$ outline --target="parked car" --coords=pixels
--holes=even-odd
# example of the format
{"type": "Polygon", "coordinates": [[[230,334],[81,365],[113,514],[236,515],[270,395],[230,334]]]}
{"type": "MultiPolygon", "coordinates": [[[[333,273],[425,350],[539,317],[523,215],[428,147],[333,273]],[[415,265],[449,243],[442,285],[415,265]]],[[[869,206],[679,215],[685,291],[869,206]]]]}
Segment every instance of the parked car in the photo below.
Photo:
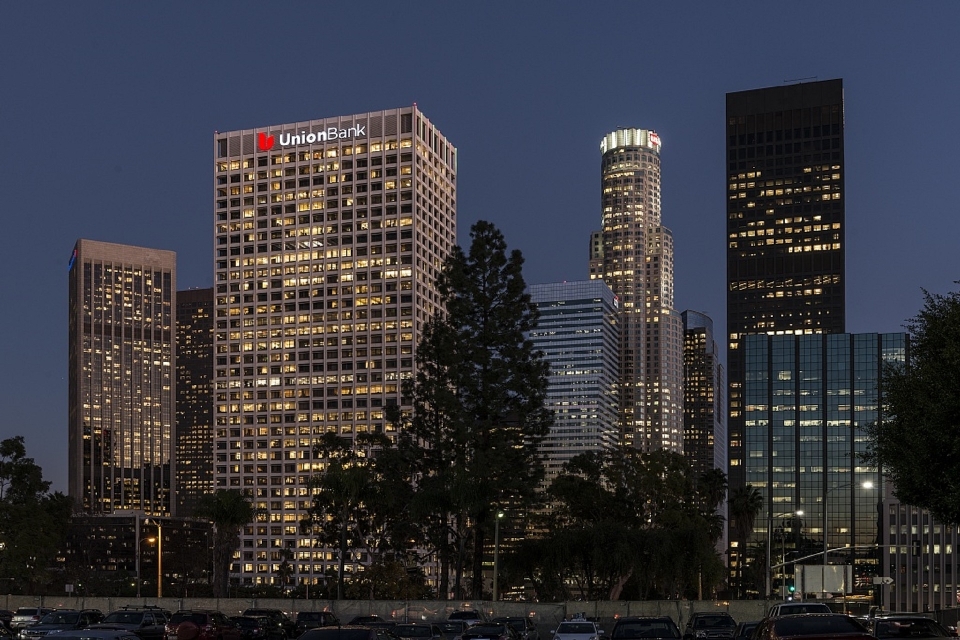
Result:
{"type": "Polygon", "coordinates": [[[90,625],[100,622],[103,618],[102,612],[94,609],[77,610],[71,609],[58,609],[46,614],[38,623],[21,629],[18,636],[23,640],[35,640],[50,634],[66,631],[86,629],[90,625]]]}
{"type": "Polygon", "coordinates": [[[328,626],[340,626],[339,619],[331,612],[324,611],[316,612],[302,612],[297,613],[295,624],[294,637],[298,637],[308,630],[328,626]]]}
{"type": "Polygon", "coordinates": [[[393,627],[392,632],[402,640],[442,640],[443,635],[440,629],[436,624],[416,623],[399,623],[393,627]]]}
{"type": "Polygon", "coordinates": [[[610,636],[615,640],[624,640],[637,638],[654,639],[677,639],[682,637],[678,625],[668,616],[652,616],[648,617],[622,617],[617,620],[610,636]]]}
{"type": "Polygon", "coordinates": [[[481,612],[477,610],[469,609],[465,610],[455,611],[449,614],[448,621],[463,620],[469,622],[470,624],[474,624],[478,622],[484,622],[485,618],[481,612]]]}
{"type": "Polygon", "coordinates": [[[787,615],[794,615],[816,613],[834,613],[825,603],[796,601],[791,602],[784,602],[773,606],[767,613],[767,617],[777,617],[787,615]]]}
{"type": "Polygon", "coordinates": [[[557,629],[553,630],[553,640],[599,640],[599,636],[603,635],[603,630],[598,628],[595,622],[583,620],[577,620],[575,621],[565,621],[560,623],[557,629]]]}
{"type": "Polygon", "coordinates": [[[231,616],[230,620],[236,623],[239,628],[241,640],[285,640],[287,636],[282,627],[274,620],[266,616],[231,616]]]}
{"type": "Polygon", "coordinates": [[[751,621],[747,622],[739,622],[734,633],[734,640],[751,640],[754,631],[757,627],[760,621],[751,621]]]}
{"type": "Polygon", "coordinates": [[[88,629],[80,631],[67,631],[56,634],[57,640],[138,640],[138,636],[122,630],[96,629],[88,629]]]}
{"type": "Polygon", "coordinates": [[[372,624],[385,622],[380,616],[371,614],[372,615],[361,615],[353,617],[348,624],[350,626],[366,626],[372,624]]]}
{"type": "Polygon", "coordinates": [[[237,624],[218,611],[200,610],[182,610],[173,614],[165,626],[165,632],[166,640],[240,640],[240,630],[237,624]]]}
{"type": "Polygon", "coordinates": [[[460,637],[467,628],[471,627],[471,622],[466,620],[454,620],[450,621],[442,622],[437,623],[444,640],[454,640],[460,637]]]}
{"type": "Polygon", "coordinates": [[[89,625],[91,629],[126,631],[134,634],[142,640],[163,640],[165,632],[165,626],[168,619],[168,613],[158,607],[124,607],[119,610],[108,613],[100,623],[89,625]]]}
{"type": "Polygon", "coordinates": [[[348,626],[328,627],[317,628],[309,630],[302,635],[298,640],[396,640],[396,637],[387,630],[382,628],[376,628],[365,626],[348,626]]]}
{"type": "Polygon", "coordinates": [[[874,636],[881,640],[907,638],[930,638],[955,637],[956,634],[952,633],[932,619],[921,615],[897,614],[889,614],[875,617],[871,619],[869,629],[874,636]]]}
{"type": "Polygon", "coordinates": [[[523,640],[539,640],[539,633],[536,626],[529,617],[495,617],[490,621],[507,623],[516,630],[523,640]]]}
{"type": "Polygon", "coordinates": [[[687,623],[683,635],[684,640],[732,640],[736,627],[736,622],[727,612],[694,612],[687,623]]]}
{"type": "Polygon", "coordinates": [[[754,640],[787,640],[807,638],[815,638],[819,640],[874,640],[864,626],[852,617],[842,614],[814,613],[816,614],[794,614],[768,618],[762,620],[754,635],[754,640]]]}
{"type": "Polygon", "coordinates": [[[10,628],[15,631],[27,626],[35,624],[45,615],[54,610],[50,608],[22,607],[15,610],[10,622],[10,628]]]}
{"type": "Polygon", "coordinates": [[[290,637],[295,637],[296,623],[287,616],[282,610],[276,609],[254,608],[250,608],[243,611],[241,616],[250,617],[265,617],[269,619],[283,631],[285,636],[290,637]]]}
{"type": "Polygon", "coordinates": [[[506,623],[480,622],[469,627],[461,636],[461,640],[521,640],[520,634],[510,625],[506,623]]]}

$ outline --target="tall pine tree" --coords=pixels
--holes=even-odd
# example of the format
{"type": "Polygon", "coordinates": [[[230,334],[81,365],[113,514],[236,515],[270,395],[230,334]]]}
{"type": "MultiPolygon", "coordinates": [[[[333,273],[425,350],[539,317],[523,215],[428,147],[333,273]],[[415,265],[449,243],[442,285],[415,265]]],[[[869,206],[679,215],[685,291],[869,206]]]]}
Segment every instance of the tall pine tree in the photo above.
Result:
{"type": "Polygon", "coordinates": [[[534,328],[539,314],[526,292],[522,272],[523,257],[516,249],[508,254],[503,236],[490,222],[480,221],[471,228],[471,245],[467,253],[455,247],[436,283],[446,312],[430,321],[417,350],[417,376],[404,386],[404,395],[414,408],[407,424],[414,445],[421,448],[417,510],[433,516],[424,521],[446,524],[433,530],[432,539],[442,563],[453,562],[457,582],[454,590],[460,595],[464,568],[469,561],[472,574],[470,593],[475,599],[483,596],[483,552],[498,509],[516,509],[530,505],[543,470],[535,450],[552,423],[552,413],[544,407],[548,367],[525,334],[534,328]]]}

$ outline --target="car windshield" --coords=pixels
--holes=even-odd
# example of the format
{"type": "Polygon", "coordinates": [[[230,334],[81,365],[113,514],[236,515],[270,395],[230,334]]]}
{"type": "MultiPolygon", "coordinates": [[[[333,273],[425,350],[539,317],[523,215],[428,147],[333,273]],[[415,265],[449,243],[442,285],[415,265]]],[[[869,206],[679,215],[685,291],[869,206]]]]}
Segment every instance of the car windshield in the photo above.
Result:
{"type": "Polygon", "coordinates": [[[18,608],[15,613],[16,616],[30,616],[37,615],[38,610],[35,608],[18,608]]]}
{"type": "Polygon", "coordinates": [[[52,612],[43,617],[40,622],[42,624],[76,624],[79,619],[79,612],[52,612]]]}
{"type": "Polygon", "coordinates": [[[112,612],[104,618],[103,623],[108,624],[139,624],[143,617],[143,613],[135,612],[119,611],[121,612],[112,612]]]}
{"type": "Polygon", "coordinates": [[[301,635],[298,640],[369,640],[372,632],[366,629],[344,629],[336,627],[327,627],[323,628],[310,630],[301,635]]]}
{"type": "Polygon", "coordinates": [[[300,621],[317,621],[322,620],[325,614],[324,612],[299,612],[297,615],[297,619],[300,621]]]}
{"type": "Polygon", "coordinates": [[[672,625],[665,621],[653,620],[648,621],[632,621],[619,624],[614,631],[613,638],[618,639],[649,638],[680,638],[679,631],[672,625]]]}
{"type": "Polygon", "coordinates": [[[875,634],[877,638],[921,638],[950,637],[949,633],[933,620],[917,618],[915,619],[883,620],[877,622],[875,634]]]}
{"type": "Polygon", "coordinates": [[[561,623],[556,632],[558,634],[595,634],[595,629],[593,623],[561,623]]]}
{"type": "Polygon", "coordinates": [[[504,624],[479,623],[466,630],[465,634],[476,635],[502,634],[504,631],[504,624]]]}
{"type": "Polygon", "coordinates": [[[175,613],[171,618],[169,623],[172,627],[184,622],[190,621],[199,626],[207,625],[207,618],[206,614],[196,613],[175,613]]]}
{"type": "Polygon", "coordinates": [[[259,619],[252,617],[231,617],[231,619],[238,624],[241,628],[248,629],[253,629],[258,628],[261,624],[259,619]]]}
{"type": "Polygon", "coordinates": [[[736,626],[734,620],[728,616],[705,616],[697,619],[694,627],[701,628],[733,627],[736,626]]]}
{"type": "Polygon", "coordinates": [[[431,627],[423,625],[399,624],[392,630],[395,634],[401,637],[432,637],[431,627]]]}
{"type": "Polygon", "coordinates": [[[459,633],[463,631],[466,626],[464,622],[457,621],[455,622],[448,622],[438,623],[439,629],[440,627],[442,633],[459,633]]]}
{"type": "Polygon", "coordinates": [[[750,623],[748,624],[742,624],[739,633],[738,637],[743,638],[749,638],[753,633],[757,626],[757,623],[750,623]]]}
{"type": "Polygon", "coordinates": [[[774,621],[775,634],[780,637],[789,636],[798,636],[864,633],[864,629],[852,619],[846,616],[838,615],[825,615],[821,616],[790,616],[774,621]]]}

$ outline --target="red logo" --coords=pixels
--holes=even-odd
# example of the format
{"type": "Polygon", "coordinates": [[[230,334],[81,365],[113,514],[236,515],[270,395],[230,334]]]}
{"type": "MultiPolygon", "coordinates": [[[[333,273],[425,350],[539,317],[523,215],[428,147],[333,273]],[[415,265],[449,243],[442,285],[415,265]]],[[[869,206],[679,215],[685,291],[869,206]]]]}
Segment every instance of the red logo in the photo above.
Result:
{"type": "Polygon", "coordinates": [[[260,151],[269,151],[274,146],[275,140],[275,135],[268,135],[262,132],[258,134],[258,147],[260,151]]]}

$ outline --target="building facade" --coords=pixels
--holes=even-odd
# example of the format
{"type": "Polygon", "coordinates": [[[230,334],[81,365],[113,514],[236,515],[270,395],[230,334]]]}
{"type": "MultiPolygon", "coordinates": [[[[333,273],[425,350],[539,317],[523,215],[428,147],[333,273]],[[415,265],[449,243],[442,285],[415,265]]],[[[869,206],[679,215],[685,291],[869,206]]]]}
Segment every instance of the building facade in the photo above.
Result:
{"type": "Polygon", "coordinates": [[[177,455],[176,481],[177,515],[185,517],[195,516],[201,496],[213,490],[213,311],[214,296],[212,288],[177,291],[176,313],[177,325],[177,350],[176,369],[177,373],[176,432],[175,438],[177,455]]]}
{"type": "Polygon", "coordinates": [[[743,409],[742,405],[743,365],[739,348],[743,336],[753,334],[792,334],[841,333],[845,332],[844,157],[844,121],[842,80],[838,79],[729,93],[726,98],[727,180],[727,302],[730,487],[744,486],[743,409]]]}
{"type": "MultiPolygon", "coordinates": [[[[806,564],[822,564],[825,550],[828,564],[853,564],[854,594],[871,600],[873,578],[882,575],[879,549],[878,508],[883,498],[883,479],[876,468],[862,463],[870,439],[863,428],[882,417],[881,373],[885,363],[904,363],[909,345],[905,333],[885,334],[747,335],[740,344],[744,354],[744,446],[749,453],[744,466],[746,483],[760,491],[763,501],[746,548],[735,557],[744,561],[743,575],[759,575],[748,566],[765,567],[807,557],[806,564]]],[[[792,575],[791,567],[772,571],[773,586],[792,575]]],[[[765,587],[762,580],[750,586],[761,593],[765,587]]]]}
{"type": "Polygon", "coordinates": [[[718,346],[715,340],[712,319],[704,313],[688,310],[681,313],[684,330],[684,377],[683,381],[684,401],[683,446],[684,455],[697,475],[717,468],[726,474],[727,464],[726,454],[725,389],[724,371],[718,346]]]}
{"type": "Polygon", "coordinates": [[[245,490],[261,513],[257,522],[245,529],[233,574],[244,583],[275,583],[282,558],[292,552],[296,583],[318,583],[335,563],[334,554],[314,546],[313,537],[301,533],[299,524],[310,505],[310,481],[321,468],[312,451],[321,435],[332,432],[349,439],[367,431],[395,435],[384,414],[387,405],[401,404],[400,383],[413,374],[415,349],[423,326],[441,307],[434,280],[456,241],[456,187],[457,151],[415,106],[404,108],[214,134],[215,364],[215,486],[245,490]]]}
{"type": "Polygon", "coordinates": [[[69,388],[68,427],[69,471],[68,490],[78,509],[89,514],[110,514],[118,510],[135,510],[150,515],[172,515],[175,505],[174,491],[175,455],[173,435],[175,405],[173,369],[176,355],[174,307],[176,303],[176,273],[174,252],[80,239],[76,243],[69,265],[69,388]]]}
{"type": "Polygon", "coordinates": [[[536,329],[530,332],[530,338],[550,366],[546,404],[554,413],[554,422],[539,448],[545,471],[543,487],[548,487],[569,460],[582,453],[610,451],[616,448],[619,440],[619,404],[618,400],[619,342],[618,301],[608,286],[600,280],[530,285],[529,293],[540,314],[536,329]]]}
{"type": "Polygon", "coordinates": [[[590,266],[591,277],[603,279],[618,297],[621,305],[621,361],[620,390],[621,440],[624,444],[648,450],[663,449],[682,452],[683,443],[682,428],[682,320],[673,306],[673,234],[661,224],[660,166],[661,139],[655,132],[641,129],[619,129],[604,137],[601,143],[601,184],[602,230],[591,235],[590,266]]]}

